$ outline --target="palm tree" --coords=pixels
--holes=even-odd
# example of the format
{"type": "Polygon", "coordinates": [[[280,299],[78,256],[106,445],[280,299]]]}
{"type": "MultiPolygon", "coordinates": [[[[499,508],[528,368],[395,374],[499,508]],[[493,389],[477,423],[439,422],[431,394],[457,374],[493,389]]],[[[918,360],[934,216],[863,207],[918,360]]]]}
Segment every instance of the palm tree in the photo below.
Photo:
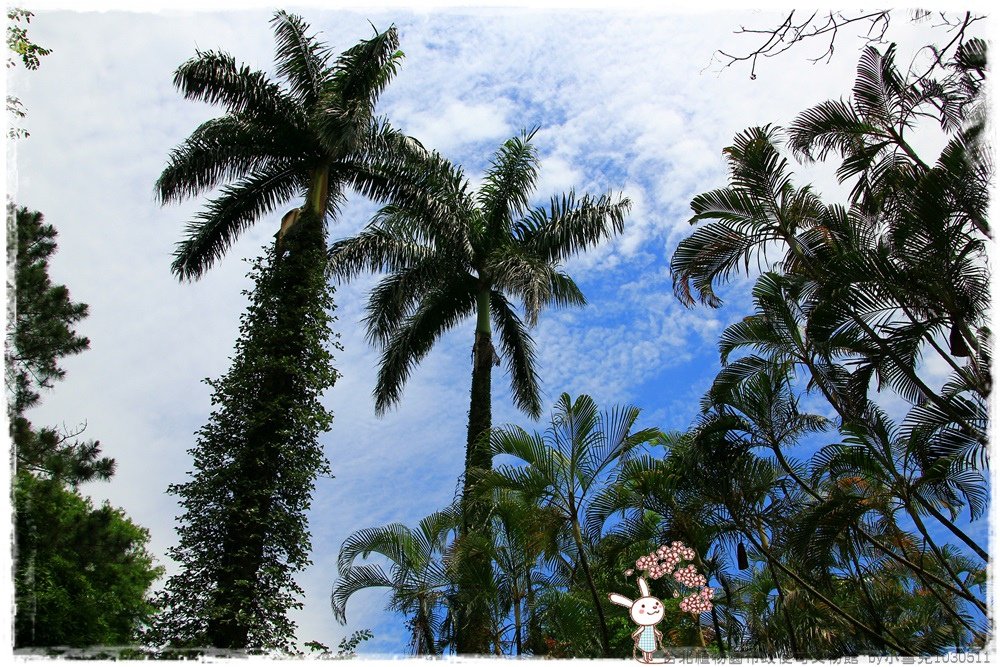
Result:
{"type": "MultiPolygon", "coordinates": [[[[787,557],[784,540],[795,518],[795,513],[802,505],[802,498],[789,490],[780,477],[781,467],[772,462],[757,456],[739,439],[731,437],[724,428],[695,429],[691,438],[681,439],[670,455],[676,456],[679,469],[684,471],[680,493],[701,496],[708,509],[714,507],[715,520],[728,524],[737,530],[751,553],[763,558],[777,590],[777,604],[786,609],[785,587],[795,587],[814,604],[822,606],[862,638],[904,655],[906,650],[896,641],[884,635],[859,618],[855,611],[836,600],[827,573],[804,570],[804,563],[787,557]]],[[[788,613],[781,613],[793,653],[798,654],[802,649],[795,641],[797,624],[788,613]]]]}
{"type": "MultiPolygon", "coordinates": [[[[902,509],[922,532],[925,542],[936,557],[941,551],[923,527],[921,512],[940,514],[938,507],[957,509],[967,505],[973,519],[985,509],[984,480],[975,468],[960,468],[929,456],[933,433],[911,422],[898,431],[868,397],[870,373],[859,370],[852,372],[832,361],[832,350],[850,349],[856,342],[850,335],[840,334],[819,342],[807,333],[815,333],[817,328],[803,323],[800,295],[789,278],[768,272],[759,278],[754,289],[755,313],[726,328],[719,341],[724,366],[703,403],[707,414],[699,429],[725,431],[752,446],[768,448],[787,477],[807,495],[821,517],[835,512],[851,519],[850,525],[839,525],[838,530],[848,533],[917,574],[949,589],[982,610],[982,604],[956,576],[950,581],[936,581],[917,560],[892,552],[891,541],[876,537],[862,515],[885,506],[886,512],[878,519],[894,526],[896,509],[902,509]],[[842,418],[840,428],[847,441],[823,449],[811,462],[816,475],[811,481],[805,470],[785,457],[783,450],[803,434],[824,428],[825,420],[800,413],[791,390],[795,367],[804,367],[810,384],[818,388],[842,418]],[[884,500],[840,495],[836,502],[825,496],[817,481],[827,475],[848,480],[863,480],[864,488],[884,500]],[[734,361],[729,358],[735,351],[748,348],[756,351],[734,361]]],[[[822,543],[808,532],[808,543],[815,548],[822,543]]],[[[977,550],[978,545],[965,537],[968,545],[977,550]]]]}
{"type": "MultiPolygon", "coordinates": [[[[181,279],[198,279],[251,224],[291,199],[300,198],[301,205],[284,215],[270,256],[271,271],[259,291],[279,295],[264,316],[281,331],[305,331],[316,314],[333,305],[326,300],[326,223],[335,213],[348,185],[376,196],[388,197],[392,188],[384,176],[392,170],[383,163],[377,174],[371,163],[421,150],[373,114],[377,98],[394,73],[401,57],[394,27],[356,44],[331,63],[329,50],[318,42],[300,17],[278,11],[272,19],[276,40],[276,70],[284,86],[237,62],[231,55],[213,51],[201,52],[178,68],[173,81],[186,98],[221,105],[227,113],[200,126],[172,152],[155,188],[163,203],[189,198],[222,185],[219,192],[187,227],[185,238],[177,244],[172,270],[181,279]]],[[[282,419],[301,413],[293,398],[304,380],[297,372],[318,362],[330,366],[322,341],[312,336],[288,336],[268,342],[251,362],[260,365],[253,394],[260,422],[242,424],[245,445],[227,465],[249,484],[228,499],[232,519],[220,527],[221,556],[212,594],[215,608],[241,611],[208,614],[207,637],[215,647],[246,648],[249,618],[258,612],[244,591],[253,582],[265,579],[264,565],[270,513],[283,499],[254,490],[275,488],[282,473],[281,446],[289,437],[301,439],[282,419]]]]}
{"type": "Polygon", "coordinates": [[[850,209],[824,205],[809,187],[794,188],[785,160],[776,149],[777,129],[769,126],[745,131],[727,151],[732,174],[730,187],[705,193],[692,200],[693,222],[711,220],[680,244],[670,262],[676,294],[687,304],[695,302],[692,287],[705,304],[720,304],[713,288],[778,242],[784,251],[780,264],[784,273],[801,278],[815,308],[809,330],[850,334],[859,347],[851,351],[857,362],[914,404],[925,403],[984,450],[987,442],[977,399],[989,394],[991,381],[983,363],[989,357],[985,321],[988,310],[989,275],[985,260],[985,240],[989,232],[983,196],[993,170],[979,146],[983,120],[966,114],[978,97],[982,75],[977,41],[971,40],[960,49],[950,77],[937,82],[905,80],[894,66],[894,50],[866,49],[860,61],[852,102],[829,101],[802,113],[791,126],[789,144],[796,154],[813,160],[837,151],[844,158],[838,176],[857,179],[850,209]],[[935,116],[953,134],[934,167],[924,164],[908,142],[908,131],[920,116],[935,116]],[[916,366],[924,346],[938,355],[971,390],[972,397],[950,396],[932,388],[916,366]],[[942,334],[949,338],[950,351],[938,344],[942,334]],[[957,358],[970,357],[963,367],[957,358]]]}
{"type": "MultiPolygon", "coordinates": [[[[401,399],[402,389],[412,370],[446,331],[475,315],[472,379],[463,488],[462,535],[484,528],[487,510],[474,504],[468,486],[476,471],[490,469],[491,459],[485,435],[491,427],[491,369],[505,358],[515,405],[534,418],[541,413],[534,343],[528,331],[545,306],[583,305],[586,300],[573,280],[559,267],[564,260],[621,232],[630,203],[626,198],[584,196],[578,199],[573,192],[552,198],[550,207],[527,208],[537,177],[538,158],[531,131],[507,140],[497,151],[477,193],[472,193],[462,171],[437,154],[411,161],[398,182],[399,201],[380,210],[368,227],[356,236],[333,243],[330,252],[329,271],[343,281],[366,271],[390,273],[370,293],[366,319],[368,339],[383,348],[374,396],[376,411],[381,414],[401,399]],[[516,312],[511,300],[522,302],[524,320],[516,312]],[[498,334],[499,354],[493,343],[493,328],[498,334]]],[[[486,610],[475,607],[459,629],[459,653],[485,653],[490,645],[486,610]]]]}
{"type": "Polygon", "coordinates": [[[454,582],[446,560],[460,518],[456,508],[449,508],[422,519],[416,530],[397,524],[359,530],[347,538],[341,548],[338,558],[339,577],[331,592],[331,604],[336,618],[342,623],[346,623],[346,605],[352,594],[367,588],[385,587],[391,590],[390,609],[407,615],[413,633],[411,644],[416,655],[439,655],[448,644],[448,630],[451,612],[449,608],[453,594],[454,582]],[[389,560],[391,567],[387,573],[379,564],[356,564],[359,558],[367,558],[375,553],[389,560]]]}
{"type": "Polygon", "coordinates": [[[583,394],[574,401],[564,392],[557,401],[550,426],[544,434],[530,433],[519,427],[509,426],[492,431],[489,441],[491,455],[512,455],[525,465],[505,465],[482,476],[482,489],[506,488],[536,499],[539,504],[556,512],[563,522],[563,528],[571,537],[578,565],[582,570],[598,618],[604,656],[609,657],[610,638],[603,606],[605,596],[598,593],[588,558],[590,548],[584,535],[586,511],[592,496],[598,492],[601,484],[614,480],[618,467],[640,445],[654,442],[660,434],[656,429],[632,430],[640,410],[634,406],[618,407],[601,414],[592,398],[583,394]]]}
{"type": "MultiPolygon", "coordinates": [[[[741,134],[728,152],[732,174],[731,186],[695,197],[693,221],[712,220],[681,243],[672,260],[677,295],[691,304],[693,286],[703,301],[717,306],[714,285],[765,252],[768,242],[777,241],[785,252],[779,265],[759,278],[754,290],[757,313],[728,328],[721,338],[724,386],[740,382],[768,368],[803,370],[811,388],[817,388],[841,417],[841,429],[868,431],[872,437],[859,435],[852,466],[882,460],[880,473],[940,563],[940,551],[922,527],[921,514],[929,514],[985,561],[987,552],[955,524],[956,511],[967,505],[973,518],[979,513],[984,486],[980,469],[987,467],[987,398],[992,383],[983,361],[990,358],[985,326],[989,300],[985,242],[989,230],[980,196],[992,170],[977,146],[982,120],[964,117],[979,92],[974,54],[955,64],[956,76],[938,84],[908,82],[895,70],[893,51],[866,50],[860,62],[852,102],[826,102],[801,114],[790,130],[792,151],[810,159],[836,152],[842,155],[841,178],[858,178],[850,208],[824,205],[809,188],[795,188],[775,142],[774,128],[756,128],[741,134]],[[873,379],[913,404],[896,444],[882,443],[869,390],[873,379]],[[926,165],[908,144],[907,133],[917,117],[934,113],[953,134],[935,166],[926,165]],[[952,369],[952,377],[941,388],[932,388],[919,360],[926,351],[935,354],[952,369]],[[909,471],[897,469],[888,449],[906,452],[909,471]],[[727,364],[730,351],[752,348],[754,353],[727,364]]],[[[934,581],[981,609],[982,603],[954,576],[951,583],[934,581]]],[[[925,578],[932,573],[897,550],[891,557],[925,578]]],[[[862,526],[855,526],[872,547],[891,553],[862,526]]]]}
{"type": "MultiPolygon", "coordinates": [[[[253,223],[283,203],[298,198],[303,204],[285,214],[276,228],[276,245],[289,253],[297,246],[286,235],[297,229],[323,230],[343,199],[345,187],[355,185],[369,194],[387,194],[387,184],[372,177],[371,162],[418,149],[416,143],[393,130],[384,119],[374,117],[374,108],[380,94],[394,74],[402,57],[394,27],[356,44],[331,63],[330,50],[308,34],[309,27],[300,17],[277,11],[272,20],[276,41],[276,71],[286,85],[275,83],[265,73],[239,65],[231,54],[213,51],[200,52],[177,69],[173,82],[186,98],[223,106],[227,114],[202,124],[172,152],[155,187],[162,203],[178,202],[223,185],[220,191],[187,227],[185,238],[177,244],[171,271],[180,279],[199,279],[253,223]]],[[[322,234],[311,233],[308,244],[321,243],[322,234]]]]}

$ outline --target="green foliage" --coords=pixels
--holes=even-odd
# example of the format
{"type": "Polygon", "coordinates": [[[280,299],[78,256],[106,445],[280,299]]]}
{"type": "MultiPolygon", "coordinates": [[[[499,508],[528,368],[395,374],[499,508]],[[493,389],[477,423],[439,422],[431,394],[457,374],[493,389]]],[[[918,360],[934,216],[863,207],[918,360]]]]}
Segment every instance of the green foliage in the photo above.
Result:
{"type": "MultiPolygon", "coordinates": [[[[323,224],[337,212],[349,186],[383,202],[391,193],[391,180],[383,173],[373,174],[371,164],[377,160],[384,166],[403,155],[419,150],[419,146],[373,114],[379,95],[399,66],[398,37],[394,27],[358,43],[331,63],[328,49],[308,34],[308,25],[298,16],[278,10],[272,19],[277,45],[274,65],[282,84],[218,51],[200,51],[176,70],[173,83],[186,98],[224,107],[225,115],[203,123],[172,152],[155,188],[161,202],[177,202],[219,188],[218,192],[186,227],[185,236],[177,245],[172,270],[179,279],[199,279],[251,225],[291,199],[300,199],[323,224]]],[[[296,224],[296,209],[283,217],[278,241],[296,224]]]]}
{"type": "Polygon", "coordinates": [[[357,653],[357,649],[361,644],[374,638],[373,632],[369,629],[355,630],[349,637],[342,638],[338,644],[337,657],[343,659],[356,657],[357,653]]]}
{"type": "Polygon", "coordinates": [[[149,533],[129,520],[122,511],[106,504],[97,510],[74,487],[91,479],[108,479],[114,472],[114,460],[100,456],[100,443],[74,440],[83,431],[63,433],[51,428],[35,429],[23,413],[39,403],[43,392],[66,374],[59,364],[61,358],[87,350],[89,341],[75,333],[74,326],[87,315],[87,305],[71,301],[66,286],[52,284],[48,274],[48,258],[56,251],[56,229],[43,223],[42,214],[8,205],[8,262],[13,264],[14,294],[8,306],[5,359],[9,414],[14,460],[13,506],[15,514],[15,647],[122,645],[130,643],[154,610],[145,595],[150,585],[162,572],[146,549],[149,533]]]}
{"type": "MultiPolygon", "coordinates": [[[[248,308],[241,319],[240,335],[229,372],[212,382],[214,410],[191,451],[195,470],[190,481],[169,487],[185,509],[178,531],[181,543],[170,552],[182,571],[169,579],[159,601],[163,610],[146,641],[154,645],[187,646],[290,651],[295,625],[286,617],[289,609],[301,607],[301,589],[292,577],[309,564],[309,536],[305,516],[317,475],[330,473],[317,437],[329,429],[333,415],[320,404],[321,396],[338,378],[326,342],[331,336],[333,289],[325,283],[321,261],[322,247],[304,237],[311,226],[303,224],[290,251],[278,259],[273,251],[256,261],[249,275],[254,284],[248,308]]],[[[312,224],[313,238],[321,232],[312,224]]]]}
{"type": "Polygon", "coordinates": [[[175,202],[218,189],[177,245],[172,270],[179,279],[199,279],[249,226],[293,198],[303,203],[282,216],[273,251],[254,271],[255,287],[229,374],[213,383],[215,412],[199,434],[193,481],[170,488],[182,497],[186,511],[175,555],[186,572],[168,582],[164,603],[166,610],[150,641],[178,645],[211,645],[225,649],[287,650],[294,630],[285,612],[299,605],[300,590],[290,575],[308,565],[308,537],[303,518],[316,475],[328,472],[316,436],[329,428],[331,416],[317,401],[337,377],[323,342],[328,338],[332,292],[326,285],[325,225],[335,216],[350,186],[384,202],[391,194],[391,161],[421,148],[374,115],[377,98],[395,72],[401,56],[395,27],[373,35],[331,61],[329,49],[317,41],[302,18],[279,10],[273,15],[278,82],[218,51],[200,51],[176,70],[173,82],[186,98],[221,106],[226,114],[202,124],[172,152],[155,188],[162,203],[175,202]],[[376,160],[385,171],[372,174],[376,160]]]}
{"type": "Polygon", "coordinates": [[[448,631],[449,626],[448,603],[454,592],[454,572],[445,562],[445,556],[459,523],[459,514],[455,508],[449,508],[424,518],[414,531],[400,524],[358,530],[346,539],[338,556],[339,577],[331,592],[331,606],[338,621],[345,624],[347,602],[354,593],[369,588],[388,588],[391,593],[389,608],[408,616],[408,626],[411,631],[411,647],[415,655],[438,655],[449,644],[448,631]],[[386,558],[390,564],[388,572],[379,564],[358,564],[357,560],[367,558],[373,554],[386,558]]]}
{"type": "Polygon", "coordinates": [[[8,262],[13,264],[12,298],[9,303],[6,331],[5,370],[11,436],[13,441],[16,468],[75,484],[95,478],[108,479],[114,472],[114,460],[100,457],[100,442],[81,442],[75,439],[84,429],[70,433],[47,427],[36,429],[23,413],[39,403],[43,390],[50,390],[66,373],[59,365],[62,358],[80,353],[89,348],[89,339],[77,334],[74,327],[87,315],[87,305],[72,301],[66,286],[53,284],[49,276],[49,258],[55,253],[57,232],[53,226],[45,223],[42,214],[9,203],[8,208],[8,262]]]}
{"type": "Polygon", "coordinates": [[[583,305],[586,301],[571,278],[560,269],[561,262],[621,232],[630,203],[626,198],[584,196],[578,199],[573,192],[552,199],[550,207],[527,208],[537,177],[537,150],[531,143],[534,131],[508,140],[497,151],[479,192],[472,193],[461,169],[436,153],[415,158],[394,174],[398,201],[380,210],[367,228],[357,236],[334,243],[330,253],[332,274],[347,281],[366,271],[390,273],[372,291],[368,302],[366,323],[369,340],[383,347],[378,383],[374,392],[377,411],[383,412],[400,400],[403,386],[412,371],[444,333],[475,314],[478,332],[489,334],[492,326],[499,336],[499,357],[506,360],[516,407],[533,416],[540,414],[538,379],[534,367],[534,346],[527,328],[535,324],[543,306],[583,305]],[[526,320],[517,315],[511,301],[521,302],[526,320]]]}
{"type": "Polygon", "coordinates": [[[566,393],[558,399],[549,427],[544,434],[530,434],[522,428],[510,426],[492,431],[489,441],[491,455],[515,456],[516,463],[502,466],[495,471],[484,473],[477,483],[486,489],[502,488],[518,492],[543,507],[551,509],[562,522],[558,529],[564,533],[566,543],[571,546],[567,557],[581,570],[597,620],[603,655],[611,658],[611,640],[606,618],[606,595],[598,590],[588,555],[591,548],[585,535],[587,514],[593,494],[603,485],[616,478],[621,465],[629,460],[638,448],[657,439],[660,433],[655,429],[632,430],[640,411],[634,406],[617,407],[602,413],[589,396],[580,396],[575,401],[566,393]]]}
{"type": "Polygon", "coordinates": [[[367,641],[371,640],[374,636],[371,630],[367,629],[353,631],[350,636],[342,638],[338,644],[338,649],[335,654],[331,653],[330,648],[326,645],[317,641],[311,641],[305,642],[304,646],[310,651],[310,655],[317,657],[328,659],[336,659],[340,660],[357,658],[357,647],[367,641]]]}
{"type": "MultiPolygon", "coordinates": [[[[30,40],[27,34],[27,25],[34,14],[29,11],[18,8],[12,8],[7,11],[7,40],[8,48],[7,69],[15,67],[18,57],[26,69],[31,70],[37,69],[40,64],[40,57],[50,54],[51,50],[40,46],[30,40]],[[11,57],[10,53],[17,57],[11,57]],[[23,20],[24,26],[20,25],[23,20]]],[[[26,117],[26,110],[18,97],[7,95],[6,100],[7,113],[18,118],[26,117]]],[[[9,138],[27,137],[30,133],[20,128],[12,127],[8,133],[9,138]]]]}
{"type": "MultiPolygon", "coordinates": [[[[24,66],[30,70],[37,69],[40,63],[40,56],[48,55],[52,51],[31,42],[27,34],[27,26],[34,15],[32,12],[18,8],[13,8],[7,11],[8,24],[7,31],[7,42],[9,50],[20,58],[24,66]],[[20,25],[22,19],[25,25],[20,25]]],[[[8,57],[7,67],[11,69],[16,63],[12,58],[8,57]]]]}
{"type": "Polygon", "coordinates": [[[720,337],[722,369],[702,403],[702,415],[691,431],[673,443],[667,460],[623,476],[627,484],[607,497],[605,513],[637,506],[656,509],[669,531],[691,530],[684,517],[698,517],[704,538],[721,546],[744,542],[755,563],[750,574],[724,577],[724,561],[713,568],[725,591],[713,621],[731,646],[763,654],[827,658],[860,653],[931,654],[982,647],[989,630],[985,600],[974,583],[989,557],[985,549],[954,523],[961,510],[974,520],[984,514],[988,497],[987,400],[991,391],[987,195],[993,167],[983,143],[982,87],[987,73],[985,42],[959,37],[952,58],[922,73],[899,71],[894,47],[863,50],[851,99],[822,103],[800,114],[788,129],[788,148],[807,162],[840,156],[839,179],[854,185],[847,206],[825,204],[810,187],[797,187],[780,147],[781,130],[771,126],[746,129],[725,152],[730,166],[730,186],[699,195],[691,202],[698,229],[680,243],[671,261],[675,292],[684,303],[721,304],[715,290],[761,258],[772,268],[755,279],[752,314],[729,326],[720,337]],[[915,149],[919,118],[937,120],[945,145],[936,162],[922,158],[915,149]],[[799,403],[808,392],[817,392],[838,418],[834,421],[801,412],[799,403]],[[791,459],[788,451],[816,432],[827,442],[806,461],[791,459]],[[899,422],[884,409],[891,394],[910,406],[899,422]],[[943,383],[930,373],[929,355],[952,373],[943,383]],[[659,469],[661,484],[648,479],[659,469]]]}
{"type": "Polygon", "coordinates": [[[153,557],[146,549],[149,532],[132,523],[122,511],[106,504],[96,510],[88,499],[52,480],[41,479],[27,472],[20,472],[14,479],[15,540],[17,551],[15,579],[15,647],[50,646],[124,646],[134,641],[137,632],[155,610],[146,597],[147,588],[162,574],[162,568],[153,566],[153,557]]]}
{"type": "Polygon", "coordinates": [[[58,364],[62,357],[78,354],[88,348],[90,340],[77,334],[72,328],[87,315],[87,304],[71,302],[68,289],[63,285],[53,285],[49,277],[49,259],[56,250],[56,229],[45,223],[42,214],[8,203],[8,226],[13,232],[7,243],[16,242],[14,297],[14,314],[7,324],[6,366],[8,391],[13,392],[11,403],[15,413],[19,414],[38,403],[40,389],[51,389],[53,381],[61,379],[65,373],[58,364]]]}

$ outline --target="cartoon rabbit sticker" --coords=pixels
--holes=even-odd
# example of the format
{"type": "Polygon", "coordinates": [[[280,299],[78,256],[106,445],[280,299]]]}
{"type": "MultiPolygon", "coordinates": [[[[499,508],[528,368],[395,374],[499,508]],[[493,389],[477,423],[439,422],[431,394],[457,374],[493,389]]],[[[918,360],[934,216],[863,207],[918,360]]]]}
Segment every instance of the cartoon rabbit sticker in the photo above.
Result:
{"type": "Polygon", "coordinates": [[[642,663],[653,663],[653,654],[657,647],[662,648],[662,633],[654,628],[664,617],[664,605],[658,598],[651,596],[648,584],[643,577],[639,577],[637,581],[641,597],[634,601],[617,593],[610,593],[609,598],[612,603],[630,609],[630,615],[633,621],[640,626],[632,635],[635,645],[633,652],[633,658],[637,660],[636,650],[642,651],[643,656],[642,663]]]}

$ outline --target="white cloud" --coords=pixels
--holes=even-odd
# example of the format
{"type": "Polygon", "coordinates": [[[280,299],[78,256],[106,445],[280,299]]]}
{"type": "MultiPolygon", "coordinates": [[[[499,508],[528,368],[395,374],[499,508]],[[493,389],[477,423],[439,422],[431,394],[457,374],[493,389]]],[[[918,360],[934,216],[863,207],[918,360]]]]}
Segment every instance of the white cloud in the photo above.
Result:
{"type": "Polygon", "coordinates": [[[467,144],[493,140],[499,145],[510,133],[505,110],[508,105],[504,99],[491,104],[481,103],[470,104],[460,100],[450,100],[441,105],[439,99],[433,108],[417,110],[403,108],[393,115],[393,119],[403,131],[420,139],[427,147],[439,150],[442,154],[449,155],[467,144]]]}
{"type": "Polygon", "coordinates": [[[539,178],[537,184],[537,192],[540,197],[547,198],[560,195],[576,188],[582,179],[582,173],[566,157],[558,155],[551,155],[540,159],[539,167],[539,178]]]}

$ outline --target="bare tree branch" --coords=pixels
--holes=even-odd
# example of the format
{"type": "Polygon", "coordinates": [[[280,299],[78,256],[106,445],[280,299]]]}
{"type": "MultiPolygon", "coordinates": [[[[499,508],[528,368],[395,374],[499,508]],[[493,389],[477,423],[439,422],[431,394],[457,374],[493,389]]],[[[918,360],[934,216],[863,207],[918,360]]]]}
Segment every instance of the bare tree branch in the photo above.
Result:
{"type": "MultiPolygon", "coordinates": [[[[742,26],[733,34],[757,36],[764,41],[752,50],[742,53],[731,53],[720,49],[715,52],[709,65],[715,62],[721,62],[720,72],[738,63],[750,63],[750,79],[756,79],[756,69],[760,58],[770,58],[784,53],[797,44],[812,39],[820,38],[826,47],[819,55],[807,59],[811,62],[830,61],[834,54],[837,40],[844,28],[852,26],[862,29],[857,36],[864,41],[864,45],[885,44],[891,17],[891,10],[885,9],[852,14],[843,11],[811,12],[803,21],[795,9],[789,12],[777,27],[769,28],[749,28],[742,26]]],[[[909,17],[912,22],[936,21],[932,27],[945,29],[954,35],[947,45],[939,49],[931,45],[926,46],[932,51],[933,61],[929,69],[921,78],[925,78],[947,61],[947,55],[963,43],[969,26],[984,18],[967,12],[963,15],[955,15],[944,12],[932,12],[924,10],[913,10],[909,17]]]]}

